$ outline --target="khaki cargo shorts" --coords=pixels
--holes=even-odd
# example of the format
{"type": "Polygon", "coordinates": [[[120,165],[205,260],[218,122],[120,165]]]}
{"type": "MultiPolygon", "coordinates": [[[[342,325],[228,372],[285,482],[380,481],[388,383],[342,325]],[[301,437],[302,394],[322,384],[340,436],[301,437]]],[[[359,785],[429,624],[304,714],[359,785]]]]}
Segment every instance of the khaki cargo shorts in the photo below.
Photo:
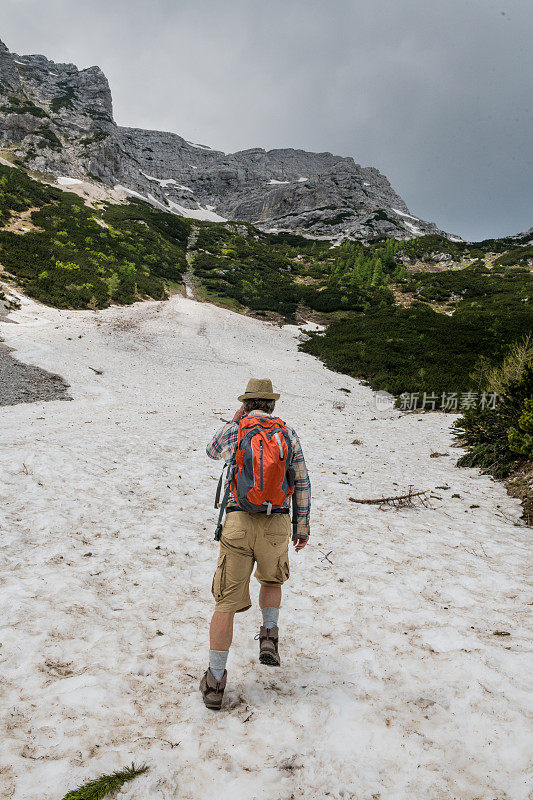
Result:
{"type": "Polygon", "coordinates": [[[220,542],[220,552],[212,586],[212,592],[216,602],[216,611],[243,612],[251,607],[249,584],[253,568],[256,562],[255,578],[264,586],[277,586],[283,584],[289,577],[288,546],[291,526],[289,514],[251,514],[247,512],[234,511],[226,515],[220,542]]]}

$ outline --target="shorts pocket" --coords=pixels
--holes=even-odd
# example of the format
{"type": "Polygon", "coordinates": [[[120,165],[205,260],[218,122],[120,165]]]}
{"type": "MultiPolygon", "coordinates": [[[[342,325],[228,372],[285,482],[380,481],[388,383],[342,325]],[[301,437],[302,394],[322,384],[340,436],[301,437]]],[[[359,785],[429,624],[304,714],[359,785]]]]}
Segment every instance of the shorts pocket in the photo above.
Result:
{"type": "Polygon", "coordinates": [[[271,547],[277,550],[284,549],[287,545],[287,536],[280,536],[279,533],[276,537],[275,535],[265,537],[267,542],[271,545],[271,547]]]}
{"type": "Polygon", "coordinates": [[[212,586],[212,593],[214,598],[218,601],[222,599],[226,580],[226,568],[225,570],[226,554],[221,554],[218,559],[217,566],[213,579],[212,586]]]}
{"type": "Polygon", "coordinates": [[[278,577],[281,584],[290,578],[290,571],[288,555],[286,554],[281,556],[278,562],[278,577]]]}
{"type": "Polygon", "coordinates": [[[226,540],[232,541],[237,540],[242,540],[246,535],[246,530],[237,528],[228,527],[224,527],[222,531],[222,537],[226,540]]]}
{"type": "Polygon", "coordinates": [[[265,539],[274,546],[286,545],[290,532],[290,520],[288,515],[273,515],[269,524],[264,533],[265,539]]]}
{"type": "Polygon", "coordinates": [[[233,512],[228,514],[225,520],[222,531],[222,539],[235,543],[238,546],[243,546],[247,532],[246,525],[246,515],[242,512],[233,512]]]}

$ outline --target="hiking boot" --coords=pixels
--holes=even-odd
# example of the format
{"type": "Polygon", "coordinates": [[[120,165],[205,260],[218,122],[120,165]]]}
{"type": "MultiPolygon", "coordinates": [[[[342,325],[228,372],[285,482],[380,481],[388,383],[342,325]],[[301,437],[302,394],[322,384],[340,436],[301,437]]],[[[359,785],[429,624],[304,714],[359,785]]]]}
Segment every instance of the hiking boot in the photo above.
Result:
{"type": "Polygon", "coordinates": [[[221,679],[217,681],[209,668],[202,677],[200,685],[200,690],[202,694],[204,703],[206,707],[215,710],[220,710],[227,679],[227,671],[225,670],[221,679]]]}
{"type": "Polygon", "coordinates": [[[261,625],[258,637],[260,645],[260,649],[259,660],[262,664],[274,666],[280,666],[280,659],[278,651],[278,626],[268,629],[261,625]]]}

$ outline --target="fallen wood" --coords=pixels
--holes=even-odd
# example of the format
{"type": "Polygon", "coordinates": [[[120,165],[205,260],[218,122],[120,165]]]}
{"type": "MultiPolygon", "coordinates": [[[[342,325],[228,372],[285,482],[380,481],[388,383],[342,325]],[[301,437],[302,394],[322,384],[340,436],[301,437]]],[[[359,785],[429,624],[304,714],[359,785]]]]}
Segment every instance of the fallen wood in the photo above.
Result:
{"type": "Polygon", "coordinates": [[[376,505],[380,506],[387,505],[399,508],[402,507],[410,507],[415,505],[416,500],[427,506],[427,496],[431,490],[427,490],[415,492],[412,491],[413,487],[410,485],[408,493],[402,495],[376,498],[357,499],[352,497],[347,498],[352,502],[362,504],[376,505]]]}

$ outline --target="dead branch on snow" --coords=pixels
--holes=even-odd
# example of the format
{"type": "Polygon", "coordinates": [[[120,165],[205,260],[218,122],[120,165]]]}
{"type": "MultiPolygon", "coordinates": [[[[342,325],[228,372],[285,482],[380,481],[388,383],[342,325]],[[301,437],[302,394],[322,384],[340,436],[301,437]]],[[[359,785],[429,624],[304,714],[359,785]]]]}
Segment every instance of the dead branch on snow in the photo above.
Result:
{"type": "Polygon", "coordinates": [[[387,506],[397,508],[407,508],[414,507],[418,503],[428,508],[428,500],[427,496],[431,490],[427,490],[414,492],[411,484],[407,493],[402,495],[377,498],[364,499],[348,498],[351,502],[362,504],[376,505],[380,507],[387,506]]]}

